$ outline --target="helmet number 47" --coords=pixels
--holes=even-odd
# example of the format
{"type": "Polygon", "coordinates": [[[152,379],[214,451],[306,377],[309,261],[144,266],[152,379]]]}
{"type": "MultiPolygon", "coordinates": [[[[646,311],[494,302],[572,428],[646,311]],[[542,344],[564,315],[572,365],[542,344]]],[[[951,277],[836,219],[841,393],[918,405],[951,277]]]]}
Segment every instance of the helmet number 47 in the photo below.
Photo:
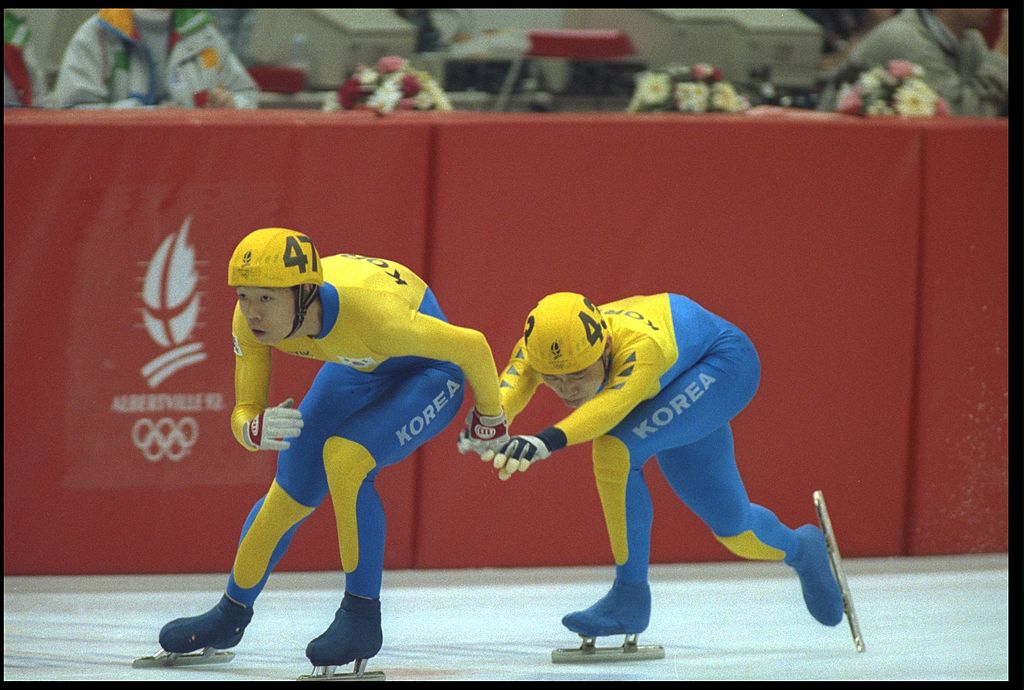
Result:
{"type": "Polygon", "coordinates": [[[301,237],[289,236],[286,240],[286,247],[283,259],[285,267],[290,267],[297,266],[301,275],[307,271],[307,264],[312,263],[311,269],[313,272],[317,271],[317,256],[311,240],[306,237],[301,237]],[[303,242],[309,245],[309,254],[308,256],[299,242],[303,242]]]}

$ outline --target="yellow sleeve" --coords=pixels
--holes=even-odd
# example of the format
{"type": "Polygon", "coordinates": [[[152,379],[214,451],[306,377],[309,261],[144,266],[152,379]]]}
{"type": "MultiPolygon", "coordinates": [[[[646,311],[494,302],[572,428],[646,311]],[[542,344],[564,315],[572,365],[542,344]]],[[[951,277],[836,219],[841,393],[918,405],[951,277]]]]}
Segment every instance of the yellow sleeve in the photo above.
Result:
{"type": "Polygon", "coordinates": [[[554,425],[565,433],[567,445],[582,443],[605,435],[621,422],[639,403],[654,396],[660,389],[660,376],[665,371],[664,356],[653,340],[642,340],[615,357],[606,386],[598,395],[575,410],[561,421],[554,425]]]}
{"type": "Polygon", "coordinates": [[[541,375],[534,370],[526,361],[524,341],[521,337],[514,349],[507,366],[501,375],[499,384],[502,406],[507,416],[509,425],[528,404],[542,380],[541,375]]]}
{"type": "Polygon", "coordinates": [[[483,415],[495,416],[501,413],[501,399],[498,387],[498,377],[492,351],[484,335],[479,331],[454,325],[411,309],[405,302],[389,295],[376,294],[371,309],[363,310],[365,338],[387,356],[416,356],[452,362],[462,369],[473,391],[475,408],[483,415]]]}
{"type": "Polygon", "coordinates": [[[232,326],[233,345],[235,354],[235,403],[230,420],[232,432],[238,442],[248,450],[255,451],[244,440],[244,429],[247,423],[266,408],[271,364],[271,349],[259,343],[254,337],[236,305],[232,326]]]}

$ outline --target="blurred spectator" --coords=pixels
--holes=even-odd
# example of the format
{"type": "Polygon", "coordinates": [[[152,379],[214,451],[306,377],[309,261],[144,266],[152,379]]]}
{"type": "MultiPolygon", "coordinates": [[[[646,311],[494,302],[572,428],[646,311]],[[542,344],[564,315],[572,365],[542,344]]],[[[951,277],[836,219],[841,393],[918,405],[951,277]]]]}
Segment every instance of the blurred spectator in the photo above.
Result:
{"type": "Polygon", "coordinates": [[[395,9],[395,13],[418,28],[415,52],[432,52],[440,49],[440,33],[433,23],[429,9],[395,9]]]}
{"type": "Polygon", "coordinates": [[[258,88],[205,10],[176,9],[102,9],[79,28],[65,50],[53,96],[57,107],[126,108],[145,106],[173,106],[189,108],[257,108],[258,88]]]}
{"type": "Polygon", "coordinates": [[[1008,58],[1008,8],[1001,8],[993,11],[998,15],[995,22],[990,21],[983,33],[986,39],[987,44],[995,51],[1008,58]]]}
{"type": "Polygon", "coordinates": [[[16,106],[41,107],[47,105],[47,89],[45,72],[36,58],[30,40],[31,33],[24,19],[5,9],[4,16],[4,107],[16,106]]]}
{"type": "MultiPolygon", "coordinates": [[[[1008,107],[1008,64],[1006,55],[989,48],[979,30],[988,24],[993,9],[961,9],[944,8],[940,9],[906,9],[879,24],[856,45],[824,87],[818,110],[835,110],[838,94],[843,84],[854,82],[861,73],[873,67],[884,66],[891,60],[907,60],[920,66],[924,71],[924,81],[948,103],[952,114],[975,116],[1006,116],[1008,107]]],[[[997,43],[1005,46],[1007,25],[1004,21],[1003,34],[997,43]]]]}
{"type": "Polygon", "coordinates": [[[895,14],[897,9],[873,9],[863,8],[841,9],[836,8],[826,9],[817,9],[801,8],[801,12],[819,24],[824,28],[822,69],[827,71],[832,69],[843,60],[856,43],[867,33],[881,22],[895,14]]]}
{"type": "Polygon", "coordinates": [[[242,64],[247,67],[252,66],[253,60],[248,52],[248,46],[256,16],[254,10],[249,8],[239,9],[234,8],[212,9],[207,10],[211,15],[217,28],[226,39],[232,51],[242,64]]]}

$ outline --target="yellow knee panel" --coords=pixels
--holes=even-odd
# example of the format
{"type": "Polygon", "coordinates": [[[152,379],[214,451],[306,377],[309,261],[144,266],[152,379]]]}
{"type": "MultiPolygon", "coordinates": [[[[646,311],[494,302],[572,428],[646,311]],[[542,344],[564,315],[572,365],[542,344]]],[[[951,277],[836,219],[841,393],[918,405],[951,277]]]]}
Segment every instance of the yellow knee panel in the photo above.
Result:
{"type": "Polygon", "coordinates": [[[376,466],[376,461],[366,448],[356,442],[338,437],[330,437],[325,443],[323,450],[324,465],[333,504],[338,532],[339,546],[343,570],[347,573],[354,571],[358,567],[359,557],[359,546],[356,504],[359,491],[366,477],[376,466]]]}
{"type": "Polygon", "coordinates": [[[257,515],[243,538],[238,550],[233,567],[234,582],[241,588],[250,588],[258,584],[265,574],[274,550],[285,533],[292,527],[311,513],[313,508],[300,504],[290,497],[275,481],[271,486],[257,515]]]}
{"type": "Polygon", "coordinates": [[[613,555],[617,564],[622,566],[628,559],[629,555],[627,535],[626,507],[626,487],[630,470],[629,453],[628,449],[622,441],[612,436],[603,436],[594,440],[592,451],[593,469],[605,519],[613,555]]]}
{"type": "Polygon", "coordinates": [[[781,560],[786,556],[783,551],[763,543],[750,529],[734,536],[728,537],[715,536],[725,547],[735,554],[743,558],[758,560],[781,560]]]}

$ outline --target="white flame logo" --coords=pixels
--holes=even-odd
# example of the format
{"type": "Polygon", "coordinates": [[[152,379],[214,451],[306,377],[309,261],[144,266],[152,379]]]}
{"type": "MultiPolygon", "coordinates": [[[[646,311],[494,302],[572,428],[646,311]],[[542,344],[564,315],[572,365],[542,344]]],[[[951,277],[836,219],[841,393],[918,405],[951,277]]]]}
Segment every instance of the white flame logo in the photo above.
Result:
{"type": "Polygon", "coordinates": [[[150,387],[154,388],[178,370],[206,359],[202,342],[183,344],[190,336],[197,322],[200,308],[200,292],[196,291],[198,276],[195,270],[195,254],[193,246],[186,242],[191,220],[190,216],[183,221],[180,231],[167,235],[149,262],[143,284],[142,298],[148,309],[142,309],[143,323],[151,338],[163,348],[171,348],[142,367],[141,372],[150,387]]]}

